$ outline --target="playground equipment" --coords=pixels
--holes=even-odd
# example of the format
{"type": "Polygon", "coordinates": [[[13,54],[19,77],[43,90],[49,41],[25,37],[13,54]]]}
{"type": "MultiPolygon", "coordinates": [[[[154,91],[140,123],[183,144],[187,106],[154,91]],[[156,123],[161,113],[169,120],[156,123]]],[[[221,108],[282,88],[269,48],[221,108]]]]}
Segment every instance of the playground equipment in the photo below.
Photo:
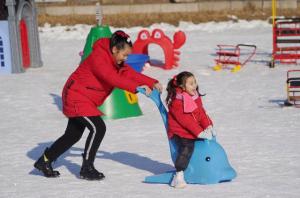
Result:
{"type": "MultiPolygon", "coordinates": [[[[134,117],[142,115],[142,112],[138,104],[138,98],[136,94],[123,90],[116,88],[115,88],[111,94],[105,101],[103,105],[99,108],[99,109],[106,115],[102,117],[105,119],[118,119],[123,118],[134,117]]],[[[145,64],[149,59],[150,58],[146,55],[142,54],[130,54],[127,59],[126,63],[138,72],[141,72],[145,64]]]]}
{"type": "Polygon", "coordinates": [[[142,71],[145,65],[145,63],[149,61],[149,56],[144,54],[129,54],[125,63],[132,67],[135,71],[139,72],[143,72],[142,71]]]}
{"type": "Polygon", "coordinates": [[[277,4],[276,0],[272,0],[272,19],[273,41],[273,45],[272,58],[269,64],[270,68],[274,68],[277,59],[279,63],[292,64],[297,64],[297,60],[300,59],[300,18],[277,18],[276,13],[277,8],[277,4]]]}
{"type": "Polygon", "coordinates": [[[287,106],[291,106],[293,105],[296,107],[300,108],[300,70],[288,70],[287,73],[287,99],[284,104],[287,106]]]}
{"type": "Polygon", "coordinates": [[[1,11],[0,19],[0,74],[3,73],[18,73],[23,72],[27,69],[31,67],[41,67],[42,65],[39,40],[37,23],[36,16],[37,15],[34,0],[21,0],[17,1],[13,0],[8,0],[0,2],[0,13],[1,11]]]}
{"type": "Polygon", "coordinates": [[[273,26],[273,46],[272,59],[269,66],[272,68],[275,67],[275,60],[279,60],[280,63],[291,64],[297,64],[297,60],[300,59],[300,18],[287,18],[281,19],[277,18],[274,23],[273,26]]]}
{"type": "Polygon", "coordinates": [[[213,68],[213,70],[218,71],[223,69],[224,68],[229,68],[229,66],[234,66],[231,69],[232,72],[236,72],[240,70],[255,54],[256,52],[256,46],[254,45],[243,44],[240,44],[236,45],[217,45],[218,48],[216,53],[217,57],[215,60],[216,64],[213,68]],[[242,55],[242,59],[241,61],[241,57],[242,55]]]}
{"type": "Polygon", "coordinates": [[[9,37],[8,22],[6,21],[0,21],[0,73],[3,74],[8,74],[12,72],[11,69],[12,61],[11,57],[10,42],[9,37]]]}
{"type": "Polygon", "coordinates": [[[149,31],[145,30],[140,31],[137,39],[133,45],[133,53],[137,53],[140,54],[140,53],[148,55],[148,48],[149,44],[156,44],[160,46],[163,50],[165,58],[164,63],[160,64],[155,63],[150,61],[151,66],[152,65],[161,67],[166,70],[171,69],[178,66],[179,57],[180,53],[179,48],[185,43],[186,39],[185,33],[181,31],[176,31],[173,37],[174,42],[172,42],[170,38],[166,36],[162,30],[160,29],[154,29],[151,36],[149,31]]]}
{"type": "Polygon", "coordinates": [[[91,29],[86,40],[86,41],[81,59],[82,61],[86,59],[90,54],[92,52],[92,48],[94,44],[98,39],[103,38],[110,38],[112,34],[112,33],[108,25],[102,25],[102,19],[103,19],[101,11],[100,4],[98,3],[96,3],[96,17],[97,25],[91,28],[91,29]]]}
{"type": "MultiPolygon", "coordinates": [[[[138,99],[136,94],[123,90],[115,88],[111,94],[99,108],[104,114],[103,119],[118,119],[122,118],[133,117],[142,115],[142,112],[138,104],[138,99]]],[[[101,38],[110,38],[112,34],[110,28],[106,25],[102,25],[102,15],[99,2],[96,5],[96,17],[97,25],[91,29],[86,40],[86,43],[82,54],[81,61],[84,61],[89,55],[92,51],[92,47],[97,40],[101,38]]],[[[133,67],[136,71],[141,72],[144,65],[149,59],[148,55],[138,54],[133,54],[128,56],[128,58],[126,62],[129,66],[133,67]]]]}
{"type": "MultiPolygon", "coordinates": [[[[230,165],[228,161],[227,156],[224,150],[221,145],[217,143],[215,136],[213,140],[196,140],[195,145],[194,151],[191,158],[190,162],[187,168],[184,172],[184,176],[187,183],[194,184],[213,184],[230,181],[236,177],[236,172],[230,165]]],[[[149,183],[157,183],[170,184],[174,174],[175,174],[175,170],[161,174],[152,176],[146,177],[144,182],[149,183]]],[[[166,129],[167,131],[167,113],[166,109],[161,101],[160,94],[157,90],[153,90],[150,96],[149,96],[154,102],[158,108],[163,120],[166,129]]],[[[177,155],[177,145],[173,140],[169,140],[170,152],[173,163],[175,162],[177,155]]],[[[139,89],[138,91],[145,94],[145,89],[139,89]]]]}

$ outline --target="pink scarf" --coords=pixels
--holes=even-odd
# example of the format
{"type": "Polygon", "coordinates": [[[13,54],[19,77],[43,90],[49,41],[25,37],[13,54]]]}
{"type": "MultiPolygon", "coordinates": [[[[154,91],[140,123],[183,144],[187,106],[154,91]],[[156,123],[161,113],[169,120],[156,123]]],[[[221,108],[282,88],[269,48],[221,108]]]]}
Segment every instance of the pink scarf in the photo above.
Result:
{"type": "Polygon", "coordinates": [[[176,95],[176,99],[183,100],[183,104],[184,112],[186,113],[190,113],[192,112],[198,107],[195,101],[199,96],[198,94],[197,94],[193,96],[192,96],[186,92],[181,92],[183,93],[177,93],[176,95]]]}

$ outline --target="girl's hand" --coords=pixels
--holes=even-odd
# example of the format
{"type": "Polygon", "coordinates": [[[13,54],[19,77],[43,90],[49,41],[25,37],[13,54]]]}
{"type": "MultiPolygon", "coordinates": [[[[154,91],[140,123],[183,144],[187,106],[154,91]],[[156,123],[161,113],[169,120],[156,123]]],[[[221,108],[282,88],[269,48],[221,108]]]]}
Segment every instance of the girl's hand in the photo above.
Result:
{"type": "Polygon", "coordinates": [[[211,133],[213,137],[216,137],[217,136],[217,132],[216,131],[212,125],[209,126],[205,129],[211,133]]]}
{"type": "Polygon", "coordinates": [[[156,89],[161,93],[162,93],[163,87],[161,83],[158,82],[154,84],[153,87],[155,89],[156,89]]]}
{"type": "Polygon", "coordinates": [[[144,89],[145,89],[145,92],[148,97],[151,93],[153,91],[146,85],[141,85],[143,86],[139,86],[144,89]]]}

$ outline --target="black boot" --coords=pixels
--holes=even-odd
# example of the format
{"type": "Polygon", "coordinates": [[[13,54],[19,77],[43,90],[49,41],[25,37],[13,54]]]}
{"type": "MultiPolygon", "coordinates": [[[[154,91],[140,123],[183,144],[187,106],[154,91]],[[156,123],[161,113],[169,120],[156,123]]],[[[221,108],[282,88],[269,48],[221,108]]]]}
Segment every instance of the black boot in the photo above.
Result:
{"type": "Polygon", "coordinates": [[[57,177],[61,174],[58,171],[54,170],[53,169],[51,165],[51,161],[48,160],[45,154],[48,149],[47,147],[46,149],[42,156],[34,163],[34,167],[40,171],[43,172],[44,176],[47,177],[57,177]]]}
{"type": "Polygon", "coordinates": [[[101,180],[105,178],[104,174],[96,170],[93,164],[94,163],[89,160],[86,160],[83,154],[83,161],[82,166],[80,172],[80,178],[88,180],[101,180]]]}

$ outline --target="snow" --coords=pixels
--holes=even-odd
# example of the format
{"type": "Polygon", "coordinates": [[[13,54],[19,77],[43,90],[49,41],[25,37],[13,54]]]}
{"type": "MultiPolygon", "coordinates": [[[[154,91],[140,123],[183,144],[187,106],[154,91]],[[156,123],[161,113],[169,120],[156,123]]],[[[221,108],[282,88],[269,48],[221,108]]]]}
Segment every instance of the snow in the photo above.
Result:
{"type": "MultiPolygon", "coordinates": [[[[165,185],[143,183],[144,177],[173,169],[164,127],[158,111],[153,103],[144,96],[139,95],[139,103],[144,115],[134,118],[106,121],[107,132],[96,158],[95,166],[106,174],[105,181],[86,181],[78,178],[87,131],[81,140],[55,162],[54,167],[62,173],[60,178],[46,178],[33,168],[33,163],[50,144],[63,134],[68,120],[61,114],[61,91],[65,81],[81,60],[78,54],[83,48],[85,40],[91,26],[83,25],[51,27],[47,25],[39,28],[43,62],[45,66],[35,69],[29,69],[24,74],[0,75],[0,141],[0,197],[73,197],[192,197],[219,198],[223,197],[248,198],[264,197],[277,198],[294,198],[300,195],[300,155],[299,150],[300,108],[279,106],[286,98],[285,82],[287,69],[300,69],[295,65],[281,65],[271,69],[267,67],[272,47],[271,25],[264,21],[241,21],[237,23],[231,22],[194,24],[182,21],[178,28],[168,24],[155,24],[146,29],[162,28],[171,39],[176,29],[181,29],[186,33],[187,41],[181,49],[180,67],[168,71],[153,67],[147,68],[143,73],[158,79],[165,87],[169,78],[181,71],[186,70],[193,72],[198,80],[201,93],[205,93],[204,105],[214,122],[218,135],[218,141],[223,147],[233,168],[237,171],[238,177],[230,182],[212,185],[189,185],[186,189],[178,190],[165,185]],[[256,56],[237,73],[232,73],[228,70],[216,72],[211,69],[214,64],[214,55],[217,44],[231,44],[235,45],[240,43],[256,44],[258,48],[256,56]]],[[[129,33],[134,41],[141,27],[132,28],[112,28],[112,32],[121,29],[129,33]]],[[[161,50],[151,46],[150,57],[161,57],[161,50]]],[[[166,96],[164,91],[162,98],[166,96]]]]}

